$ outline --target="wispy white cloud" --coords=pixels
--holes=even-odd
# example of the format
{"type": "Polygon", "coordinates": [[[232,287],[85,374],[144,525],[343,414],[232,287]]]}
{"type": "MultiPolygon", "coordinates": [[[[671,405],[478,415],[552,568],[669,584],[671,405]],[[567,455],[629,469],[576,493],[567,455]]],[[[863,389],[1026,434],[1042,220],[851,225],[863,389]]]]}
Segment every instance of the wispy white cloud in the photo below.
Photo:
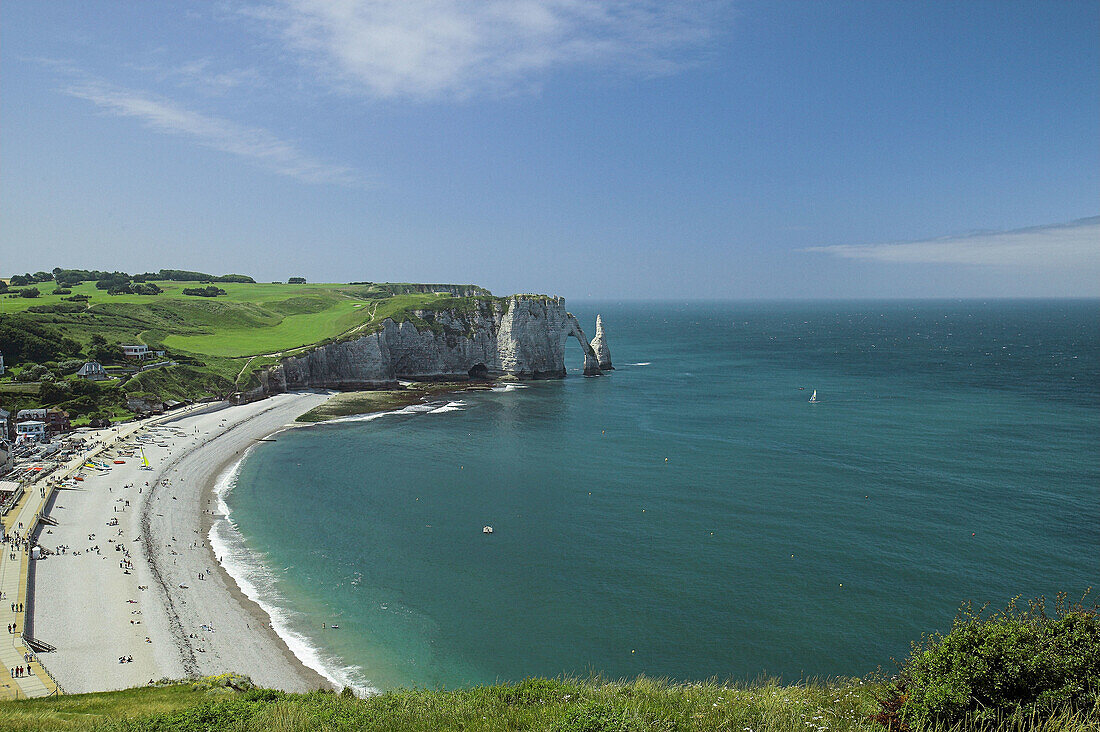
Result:
{"type": "Polygon", "coordinates": [[[1067,223],[1004,231],[982,232],[960,236],[910,242],[810,247],[801,251],[824,253],[842,258],[895,263],[948,264],[1013,267],[1059,268],[1100,267],[1100,215],[1067,223]]]}
{"type": "Polygon", "coordinates": [[[207,96],[221,96],[243,87],[252,88],[268,84],[264,76],[257,67],[219,69],[217,63],[209,57],[204,57],[173,64],[153,63],[127,64],[129,68],[151,76],[158,82],[171,82],[183,87],[195,90],[207,96]]]}
{"type": "Polygon", "coordinates": [[[250,7],[248,14],[259,19],[311,67],[344,88],[382,98],[465,98],[482,92],[505,93],[533,88],[543,72],[566,67],[596,66],[646,74],[666,74],[690,63],[692,54],[705,47],[729,4],[729,0],[698,0],[672,3],[665,0],[344,0],[275,0],[274,4],[250,7]]]}
{"type": "Polygon", "coordinates": [[[139,119],[150,128],[162,133],[186,137],[203,146],[234,155],[277,174],[316,184],[358,185],[362,182],[351,168],[323,162],[298,149],[295,145],[262,128],[245,126],[232,121],[189,110],[162,98],[116,86],[99,80],[85,80],[66,87],[64,91],[71,95],[91,102],[108,114],[139,119]]]}

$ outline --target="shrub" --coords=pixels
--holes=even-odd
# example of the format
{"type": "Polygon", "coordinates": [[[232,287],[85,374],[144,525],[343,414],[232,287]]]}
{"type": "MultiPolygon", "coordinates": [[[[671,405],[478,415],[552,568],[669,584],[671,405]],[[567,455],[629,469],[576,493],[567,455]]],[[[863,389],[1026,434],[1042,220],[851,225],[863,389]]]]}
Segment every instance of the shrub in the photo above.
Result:
{"type": "Polygon", "coordinates": [[[911,723],[987,722],[1011,716],[1050,715],[1062,711],[1090,710],[1100,703],[1100,619],[1094,607],[1068,603],[1064,593],[1058,595],[1054,616],[1047,615],[1043,597],[1029,603],[1027,609],[1020,609],[1014,600],[1003,610],[983,619],[984,607],[975,612],[971,604],[963,604],[948,635],[932,634],[913,644],[912,652],[883,700],[879,720],[892,729],[904,729],[911,723]]]}
{"type": "Polygon", "coordinates": [[[72,293],[72,290],[67,288],[61,287],[56,287],[52,292],[52,294],[57,295],[68,295],[72,293]]]}
{"type": "Polygon", "coordinates": [[[56,303],[54,304],[29,306],[26,312],[44,314],[57,314],[82,312],[86,308],[82,305],[72,303],[56,303]]]}
{"type": "Polygon", "coordinates": [[[204,288],[184,288],[181,292],[185,295],[207,297],[215,297],[227,294],[225,290],[212,285],[204,288]]]}
{"type": "Polygon", "coordinates": [[[31,363],[26,365],[19,373],[16,377],[18,381],[29,382],[39,381],[44,378],[49,374],[49,370],[43,365],[35,363],[31,363]]]}
{"type": "Polygon", "coordinates": [[[25,298],[35,298],[39,297],[41,293],[38,288],[34,287],[29,287],[21,290],[20,295],[25,298]]]}

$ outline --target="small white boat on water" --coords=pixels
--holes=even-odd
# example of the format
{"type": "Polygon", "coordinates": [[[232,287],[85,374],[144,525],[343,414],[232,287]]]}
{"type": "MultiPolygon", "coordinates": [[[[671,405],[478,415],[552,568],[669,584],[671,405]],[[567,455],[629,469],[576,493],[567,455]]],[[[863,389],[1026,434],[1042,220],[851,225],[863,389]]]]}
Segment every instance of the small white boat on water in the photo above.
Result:
{"type": "Polygon", "coordinates": [[[814,403],[818,402],[816,389],[814,390],[813,390],[812,394],[809,400],[810,403],[814,403]]]}
{"type": "Polygon", "coordinates": [[[483,527],[483,534],[492,534],[494,531],[493,527],[489,525],[487,525],[483,527]]]}

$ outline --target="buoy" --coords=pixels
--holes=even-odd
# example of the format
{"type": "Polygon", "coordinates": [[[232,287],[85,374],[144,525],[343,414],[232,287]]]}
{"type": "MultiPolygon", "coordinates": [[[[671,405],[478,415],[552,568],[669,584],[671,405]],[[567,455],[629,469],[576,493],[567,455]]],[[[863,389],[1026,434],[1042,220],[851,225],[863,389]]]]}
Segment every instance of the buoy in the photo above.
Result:
{"type": "Polygon", "coordinates": [[[668,458],[666,456],[664,459],[665,462],[668,462],[668,458]]]}

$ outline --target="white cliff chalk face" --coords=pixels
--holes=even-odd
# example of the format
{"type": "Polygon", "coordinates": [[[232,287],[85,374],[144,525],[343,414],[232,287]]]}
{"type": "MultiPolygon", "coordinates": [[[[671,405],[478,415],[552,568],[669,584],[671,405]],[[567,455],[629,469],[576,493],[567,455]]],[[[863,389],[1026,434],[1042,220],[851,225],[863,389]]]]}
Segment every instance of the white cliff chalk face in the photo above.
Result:
{"type": "Polygon", "coordinates": [[[353,340],[324,345],[299,356],[285,358],[263,379],[267,392],[304,388],[358,389],[393,386],[401,378],[463,378],[480,374],[513,375],[522,378],[559,378],[565,376],[565,339],[573,335],[584,348],[584,375],[600,375],[599,359],[574,316],[566,311],[563,298],[515,295],[505,300],[482,300],[462,309],[413,311],[411,318],[400,323],[387,318],[378,331],[353,340]]]}
{"type": "Polygon", "coordinates": [[[600,370],[614,370],[612,363],[609,349],[607,345],[603,325],[602,316],[597,313],[595,335],[591,342],[591,346],[597,357],[600,370]]]}

